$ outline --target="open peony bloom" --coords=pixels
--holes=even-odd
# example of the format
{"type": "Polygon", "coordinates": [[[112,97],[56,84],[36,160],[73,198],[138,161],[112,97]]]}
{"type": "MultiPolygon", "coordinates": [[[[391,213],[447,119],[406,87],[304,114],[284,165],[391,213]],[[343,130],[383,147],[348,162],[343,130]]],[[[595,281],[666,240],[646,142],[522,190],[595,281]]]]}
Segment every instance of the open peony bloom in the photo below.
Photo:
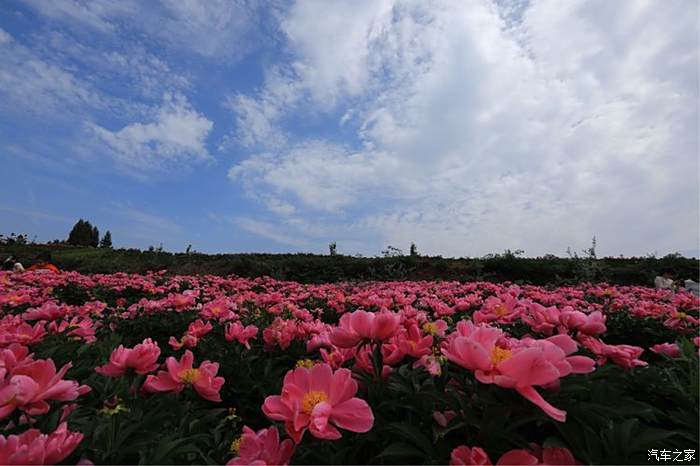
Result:
{"type": "Polygon", "coordinates": [[[30,415],[38,415],[47,413],[50,407],[47,401],[71,401],[90,391],[90,387],[82,385],[75,381],[61,379],[73,364],[67,363],[57,372],[52,359],[46,360],[36,360],[16,367],[10,372],[10,376],[0,383],[0,419],[5,418],[17,408],[30,415]]]}
{"type": "Polygon", "coordinates": [[[570,330],[577,330],[584,334],[593,336],[604,333],[607,329],[605,324],[607,318],[599,311],[595,311],[588,314],[574,310],[571,306],[567,306],[561,311],[560,320],[563,326],[570,330]]]}
{"type": "Polygon", "coordinates": [[[570,450],[566,448],[541,448],[539,445],[531,444],[531,450],[521,449],[512,450],[505,453],[501,456],[496,464],[497,466],[506,465],[578,465],[583,464],[576,460],[570,450]]]}
{"type": "Polygon", "coordinates": [[[458,325],[456,333],[450,336],[442,352],[450,360],[465,368],[473,371],[478,381],[488,384],[494,383],[502,387],[514,389],[524,397],[541,408],[545,413],[557,421],[564,422],[566,418],[566,412],[556,408],[543,399],[534,387],[554,384],[561,378],[573,373],[588,373],[594,371],[594,361],[584,356],[568,356],[577,350],[577,343],[567,335],[559,335],[543,340],[528,339],[518,340],[505,338],[501,330],[488,326],[477,326],[470,322],[461,321],[458,325]]]}
{"type": "Polygon", "coordinates": [[[231,310],[236,308],[236,304],[227,298],[220,298],[204,304],[199,314],[203,317],[209,319],[216,319],[220,321],[229,320],[235,318],[235,313],[231,310]]]}
{"type": "Polygon", "coordinates": [[[650,351],[667,356],[671,358],[677,358],[681,356],[680,348],[679,348],[678,344],[674,343],[664,343],[660,344],[657,344],[650,347],[650,351]]]}
{"type": "Polygon", "coordinates": [[[535,331],[547,335],[552,335],[553,331],[559,323],[560,319],[560,311],[554,306],[546,307],[538,303],[530,303],[527,307],[526,312],[521,316],[521,320],[529,326],[535,331]]]}
{"type": "Polygon", "coordinates": [[[305,431],[309,429],[312,435],[318,438],[332,440],[339,439],[341,435],[337,428],[363,433],[368,431],[373,427],[374,416],[366,401],[354,397],[358,388],[357,382],[352,379],[350,369],[340,369],[334,372],[328,364],[318,364],[310,369],[302,367],[289,371],[285,376],[281,395],[270,396],[266,398],[262,408],[266,416],[271,419],[285,422],[286,431],[295,442],[299,443],[305,431]]]}
{"type": "Polygon", "coordinates": [[[596,338],[583,335],[579,335],[578,338],[582,345],[588,349],[597,356],[597,364],[604,365],[609,358],[616,364],[627,369],[638,366],[647,366],[648,363],[639,359],[644,350],[643,348],[630,345],[609,345],[596,338]]]}
{"type": "Polygon", "coordinates": [[[331,342],[335,345],[340,347],[347,348],[355,346],[364,340],[379,341],[383,341],[388,339],[395,334],[399,326],[400,320],[400,316],[395,313],[385,311],[376,313],[359,310],[348,314],[344,314],[340,319],[338,327],[333,329],[331,335],[331,342]]]}
{"type": "Polygon", "coordinates": [[[235,340],[244,345],[248,349],[250,349],[250,345],[249,340],[255,338],[258,332],[258,328],[254,325],[243,326],[240,322],[233,322],[235,323],[228,324],[225,330],[225,338],[227,341],[231,341],[235,340]]]}
{"type": "Polygon", "coordinates": [[[160,349],[157,343],[148,338],[141,343],[136,345],[133,349],[125,348],[121,345],[111,353],[109,363],[96,368],[95,371],[100,374],[109,377],[118,377],[124,375],[129,369],[133,369],[137,374],[146,374],[155,370],[158,366],[157,361],[160,355],[160,349]]]}
{"type": "Polygon", "coordinates": [[[51,434],[43,434],[37,429],[31,429],[19,435],[10,435],[6,437],[0,434],[0,464],[7,465],[24,465],[28,464],[41,465],[49,465],[61,462],[72,453],[83,438],[83,434],[78,432],[69,432],[65,421],[51,434]]]}
{"type": "Polygon", "coordinates": [[[30,354],[28,348],[22,345],[14,343],[4,349],[0,349],[0,380],[4,379],[7,374],[11,374],[15,368],[29,363],[33,361],[33,354],[30,354]]]}
{"type": "Polygon", "coordinates": [[[408,327],[407,331],[398,335],[398,345],[401,352],[415,358],[420,358],[427,355],[432,354],[433,336],[431,335],[422,336],[420,331],[417,325],[413,324],[408,327]]]}
{"type": "Polygon", "coordinates": [[[457,447],[451,452],[450,463],[448,463],[452,466],[486,465],[491,466],[492,463],[487,453],[480,447],[470,447],[462,445],[457,447]]]}
{"type": "Polygon", "coordinates": [[[503,323],[507,323],[515,321],[521,314],[524,309],[523,304],[515,297],[509,294],[504,294],[498,297],[492,296],[484,300],[483,307],[473,314],[473,320],[477,323],[486,323],[496,321],[503,323]]]}
{"type": "Polygon", "coordinates": [[[294,451],[294,445],[292,441],[287,439],[280,443],[279,434],[276,427],[271,427],[267,429],[261,429],[257,433],[248,427],[244,425],[242,437],[234,442],[232,449],[239,455],[227,463],[227,466],[236,465],[244,466],[244,465],[267,466],[277,465],[286,466],[289,462],[294,451]]]}
{"type": "Polygon", "coordinates": [[[165,392],[170,391],[178,393],[183,390],[186,385],[191,385],[202,398],[217,402],[221,401],[219,392],[225,381],[223,377],[216,377],[220,364],[207,361],[202,362],[199,368],[193,368],[194,357],[191,351],[186,350],[179,362],[173,357],[168,357],[165,364],[167,369],[159,371],[157,375],[149,375],[142,388],[147,392],[165,392]]]}

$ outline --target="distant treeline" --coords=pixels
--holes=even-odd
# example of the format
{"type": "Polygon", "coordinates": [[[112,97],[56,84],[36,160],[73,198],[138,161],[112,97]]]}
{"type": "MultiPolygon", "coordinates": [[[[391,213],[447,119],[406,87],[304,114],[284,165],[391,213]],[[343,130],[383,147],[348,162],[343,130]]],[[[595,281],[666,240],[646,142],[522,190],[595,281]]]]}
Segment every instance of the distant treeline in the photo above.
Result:
{"type": "Polygon", "coordinates": [[[424,256],[360,257],[337,255],[291,254],[206,254],[81,247],[51,244],[0,245],[0,260],[12,254],[26,266],[50,256],[50,261],[63,270],[73,270],[85,273],[114,273],[118,272],[139,273],[166,269],[173,274],[206,274],[223,275],[234,274],[245,277],[269,276],[277,279],[313,283],[372,280],[450,280],[467,281],[480,280],[498,282],[508,281],[541,285],[559,285],[584,281],[634,285],[652,285],[655,276],[666,271],[672,272],[677,279],[698,279],[700,261],[675,255],[663,257],[624,258],[556,257],[526,258],[513,254],[498,254],[483,258],[462,258],[456,259],[424,256]]]}

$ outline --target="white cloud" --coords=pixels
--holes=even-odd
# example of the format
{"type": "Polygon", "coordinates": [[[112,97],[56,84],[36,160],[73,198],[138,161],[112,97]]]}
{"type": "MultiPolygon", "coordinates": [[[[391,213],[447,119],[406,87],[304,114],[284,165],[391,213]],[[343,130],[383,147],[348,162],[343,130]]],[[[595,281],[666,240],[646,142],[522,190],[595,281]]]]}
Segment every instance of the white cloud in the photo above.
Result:
{"type": "Polygon", "coordinates": [[[154,121],[146,123],[132,123],[117,131],[111,131],[95,124],[88,124],[98,140],[106,144],[120,163],[133,168],[158,168],[184,162],[201,161],[211,159],[206,147],[206,140],[213,126],[213,122],[192,108],[184,97],[177,95],[166,95],[163,105],[157,109],[154,121]]]}
{"type": "MultiPolygon", "coordinates": [[[[279,198],[284,197],[288,203],[296,200],[304,206],[321,211],[336,211],[357,201],[361,194],[366,195],[380,183],[384,177],[398,168],[398,161],[380,152],[351,152],[343,147],[318,141],[311,141],[278,153],[265,153],[254,156],[231,168],[228,177],[235,182],[239,182],[252,194],[258,192],[271,193],[279,198]]],[[[272,210],[278,210],[274,204],[272,210]]]]}
{"type": "MultiPolygon", "coordinates": [[[[643,254],[651,250],[669,252],[698,244],[698,45],[697,4],[680,1],[656,2],[555,1],[539,0],[525,6],[512,2],[388,2],[296,2],[280,22],[292,56],[282,72],[295,98],[276,99],[276,84],[266,85],[258,95],[238,98],[259,112],[260,120],[239,118],[240,134],[285,134],[291,144],[252,155],[231,168],[230,178],[251,193],[269,192],[296,208],[296,216],[340,209],[354,214],[328,219],[329,236],[360,228],[372,232],[374,244],[417,242],[423,252],[453,255],[478,254],[518,247],[532,254],[563,253],[567,246],[584,247],[596,233],[602,253],[643,254]],[[310,103],[321,115],[343,114],[342,127],[355,130],[358,143],[353,149],[328,140],[293,138],[285,120],[310,103]]],[[[281,231],[294,232],[294,227],[280,219],[281,231]]]]}
{"type": "Polygon", "coordinates": [[[9,42],[12,41],[12,36],[1,28],[0,29],[0,44],[4,44],[9,42]]]}
{"type": "Polygon", "coordinates": [[[68,113],[79,107],[104,108],[109,102],[92,85],[68,69],[48,61],[20,43],[12,40],[0,40],[0,51],[3,55],[0,65],[0,100],[7,111],[21,111],[29,113],[59,115],[68,113]]]}
{"type": "Polygon", "coordinates": [[[73,26],[75,30],[82,31],[86,25],[93,30],[108,34],[125,32],[132,28],[136,29],[140,33],[160,40],[174,50],[188,50],[207,57],[228,58],[241,58],[256,45],[248,36],[253,33],[258,22],[256,5],[244,0],[209,0],[205,2],[193,0],[165,0],[144,2],[135,0],[92,0],[88,1],[74,0],[57,0],[50,2],[35,0],[23,0],[30,6],[45,17],[73,26]]]}

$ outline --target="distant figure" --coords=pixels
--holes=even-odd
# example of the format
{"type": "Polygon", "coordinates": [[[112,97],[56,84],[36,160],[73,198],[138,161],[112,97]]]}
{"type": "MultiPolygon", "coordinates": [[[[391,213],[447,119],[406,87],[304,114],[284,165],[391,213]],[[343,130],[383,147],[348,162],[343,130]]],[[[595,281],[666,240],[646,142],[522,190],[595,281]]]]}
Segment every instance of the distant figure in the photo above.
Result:
{"type": "Polygon", "coordinates": [[[3,262],[2,269],[4,271],[12,271],[14,268],[16,261],[15,257],[11,255],[3,262]]]}
{"type": "Polygon", "coordinates": [[[675,287],[671,271],[664,271],[661,276],[657,276],[654,281],[655,289],[662,289],[675,290],[675,287]]]}
{"type": "Polygon", "coordinates": [[[23,266],[20,262],[15,262],[13,268],[13,272],[25,272],[25,268],[23,266]]]}
{"type": "Polygon", "coordinates": [[[689,279],[684,281],[684,289],[688,292],[693,294],[697,296],[700,296],[700,283],[694,281],[694,280],[689,279]]]}
{"type": "Polygon", "coordinates": [[[60,271],[56,266],[50,263],[51,259],[51,253],[46,251],[39,254],[36,258],[38,262],[28,268],[28,271],[47,271],[55,273],[59,273],[60,271]]]}
{"type": "Polygon", "coordinates": [[[55,265],[47,263],[36,263],[28,268],[27,270],[29,271],[42,272],[46,271],[49,272],[58,273],[61,271],[55,265]]]}

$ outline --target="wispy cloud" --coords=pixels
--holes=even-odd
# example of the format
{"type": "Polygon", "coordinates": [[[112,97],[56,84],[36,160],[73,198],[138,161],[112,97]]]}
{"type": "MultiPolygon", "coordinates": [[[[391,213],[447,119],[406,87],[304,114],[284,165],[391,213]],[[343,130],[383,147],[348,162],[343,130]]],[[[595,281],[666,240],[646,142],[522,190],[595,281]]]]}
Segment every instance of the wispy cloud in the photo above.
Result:
{"type": "MultiPolygon", "coordinates": [[[[537,1],[519,4],[512,2],[445,2],[433,7],[411,2],[296,2],[286,10],[280,22],[291,53],[286,70],[276,62],[270,72],[289,77],[284,88],[296,90],[295,98],[274,99],[280,83],[270,81],[256,94],[239,98],[239,122],[242,134],[287,134],[287,145],[253,153],[230,169],[229,178],[250,193],[269,192],[293,205],[297,216],[313,216],[318,209],[345,215],[374,234],[373,244],[418,242],[424,252],[455,255],[480,254],[519,246],[532,254],[561,253],[569,246],[585,245],[595,233],[604,252],[644,253],[652,242],[663,251],[698,242],[698,138],[697,3],[690,10],[685,2],[639,3],[631,10],[624,3],[537,1]],[[314,112],[321,118],[339,118],[343,133],[354,132],[354,144],[294,131],[297,123],[287,120],[301,111],[314,112]],[[259,109],[260,118],[240,118],[247,108],[259,109]]],[[[276,224],[283,229],[287,221],[283,214],[276,224]]]]}
{"type": "Polygon", "coordinates": [[[184,96],[167,94],[163,104],[157,111],[153,122],[145,123],[132,123],[117,131],[111,131],[93,123],[88,125],[98,139],[105,143],[119,162],[127,166],[139,169],[160,168],[180,162],[209,160],[210,156],[206,146],[206,140],[214,123],[192,108],[184,96]]]}

